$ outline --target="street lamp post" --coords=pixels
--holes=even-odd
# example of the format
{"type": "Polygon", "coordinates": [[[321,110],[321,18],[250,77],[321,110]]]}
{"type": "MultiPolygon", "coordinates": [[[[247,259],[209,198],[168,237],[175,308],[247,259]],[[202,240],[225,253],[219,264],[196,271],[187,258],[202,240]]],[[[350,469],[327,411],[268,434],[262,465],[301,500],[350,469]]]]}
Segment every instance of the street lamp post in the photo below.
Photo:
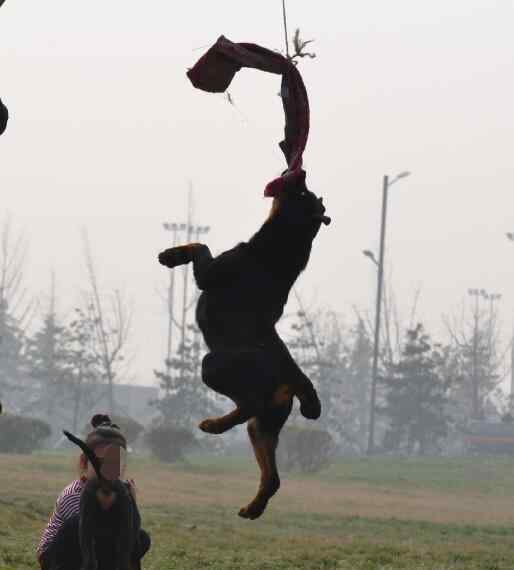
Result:
{"type": "MultiPolygon", "coordinates": [[[[368,443],[367,454],[372,456],[374,448],[375,414],[379,348],[381,307],[382,299],[383,276],[385,249],[386,223],[388,195],[389,187],[397,181],[410,175],[410,172],[406,171],[397,175],[393,180],[389,181],[389,177],[386,174],[383,179],[383,189],[379,254],[377,284],[377,291],[375,321],[374,338],[371,391],[370,400],[370,409],[368,443]]],[[[374,257],[366,250],[364,254],[371,258],[376,263],[374,257]]]]}

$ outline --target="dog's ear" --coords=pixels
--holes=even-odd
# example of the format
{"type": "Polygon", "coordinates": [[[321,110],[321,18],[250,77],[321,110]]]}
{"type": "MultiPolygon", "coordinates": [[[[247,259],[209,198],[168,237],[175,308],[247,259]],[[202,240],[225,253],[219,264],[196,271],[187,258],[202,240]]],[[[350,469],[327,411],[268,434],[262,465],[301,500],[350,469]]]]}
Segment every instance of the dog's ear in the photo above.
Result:
{"type": "Polygon", "coordinates": [[[98,478],[101,479],[102,477],[100,468],[100,464],[93,450],[83,441],[65,430],[63,430],[63,434],[72,442],[81,448],[84,453],[93,466],[98,478]]]}

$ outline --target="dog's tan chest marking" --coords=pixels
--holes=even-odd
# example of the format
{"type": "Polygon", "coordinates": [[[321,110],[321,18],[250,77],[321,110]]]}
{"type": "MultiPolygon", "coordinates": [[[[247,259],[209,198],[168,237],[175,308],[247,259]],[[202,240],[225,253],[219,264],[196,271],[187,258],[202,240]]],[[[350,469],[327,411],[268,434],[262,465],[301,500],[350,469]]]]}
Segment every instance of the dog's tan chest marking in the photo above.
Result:
{"type": "Polygon", "coordinates": [[[267,219],[268,221],[275,217],[279,210],[280,206],[280,200],[276,197],[272,198],[272,203],[270,211],[267,219]]]}
{"type": "Polygon", "coordinates": [[[283,384],[278,387],[273,396],[273,404],[279,406],[285,405],[290,401],[294,394],[293,388],[289,385],[283,384]]]}

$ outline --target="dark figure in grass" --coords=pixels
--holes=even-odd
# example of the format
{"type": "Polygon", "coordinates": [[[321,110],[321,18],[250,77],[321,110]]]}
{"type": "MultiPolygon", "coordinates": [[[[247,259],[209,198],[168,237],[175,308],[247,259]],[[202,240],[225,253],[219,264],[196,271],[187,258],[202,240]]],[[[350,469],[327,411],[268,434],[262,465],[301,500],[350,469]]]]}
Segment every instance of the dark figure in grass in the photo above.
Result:
{"type": "Polygon", "coordinates": [[[322,410],[314,385],[296,363],[274,327],[282,315],[292,286],[308,262],[313,241],[322,223],[329,224],[322,201],[305,187],[305,172],[300,171],[300,175],[291,181],[274,198],[269,216],[260,229],[250,240],[214,258],[206,244],[194,243],[168,249],[159,255],[160,263],[170,268],[192,262],[196,283],[201,291],[195,316],[209,350],[202,363],[202,380],[208,387],[232,399],[236,406],[232,412],[222,417],[203,420],[199,426],[205,433],[220,434],[247,421],[248,432],[261,473],[261,481],[256,497],[238,513],[242,517],[255,520],[263,513],[269,500],[279,490],[280,482],[276,464],[276,450],[280,432],[291,412],[294,395],[299,399],[301,412],[305,418],[318,419],[322,410]]]}
{"type": "Polygon", "coordinates": [[[141,527],[141,520],[136,500],[135,484],[133,480],[126,482],[119,478],[124,475],[126,441],[118,426],[112,423],[107,415],[96,414],[92,420],[93,430],[88,435],[85,442],[64,431],[65,435],[83,450],[80,460],[82,476],[66,488],[58,499],[55,510],[42,536],[38,551],[38,559],[42,570],[139,570],[141,559],[150,547],[150,537],[141,527]]]}

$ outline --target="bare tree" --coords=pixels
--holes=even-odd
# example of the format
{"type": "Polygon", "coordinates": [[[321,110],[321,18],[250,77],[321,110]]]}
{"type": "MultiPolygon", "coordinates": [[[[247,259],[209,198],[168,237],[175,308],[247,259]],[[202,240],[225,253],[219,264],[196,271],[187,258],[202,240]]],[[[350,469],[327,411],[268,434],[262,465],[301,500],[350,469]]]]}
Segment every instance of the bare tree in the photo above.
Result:
{"type": "Polygon", "coordinates": [[[81,424],[81,420],[104,394],[104,390],[98,390],[98,386],[102,369],[102,359],[99,353],[97,339],[98,335],[94,309],[90,303],[84,308],[75,308],[75,317],[69,325],[69,357],[71,374],[67,392],[72,405],[71,420],[74,433],[78,430],[81,424]]]}
{"type": "Polygon", "coordinates": [[[454,403],[467,418],[482,419],[486,414],[486,405],[498,386],[505,379],[508,369],[506,362],[509,352],[509,346],[505,351],[501,345],[501,324],[499,320],[497,302],[500,296],[489,294],[483,290],[471,289],[468,293],[474,298],[471,303],[463,302],[462,307],[459,312],[443,318],[459,368],[461,381],[456,385],[452,395],[454,403]]]}
{"type": "Polygon", "coordinates": [[[132,313],[127,303],[123,300],[119,290],[116,290],[109,295],[107,303],[100,293],[92,254],[87,232],[84,228],[82,233],[85,259],[89,285],[89,289],[85,297],[87,310],[91,317],[94,327],[98,353],[103,379],[108,385],[109,411],[112,415],[115,411],[114,385],[120,374],[120,368],[123,364],[131,325],[132,313]]]}
{"type": "Polygon", "coordinates": [[[27,253],[27,241],[22,232],[18,233],[13,229],[12,218],[7,214],[0,226],[0,393],[10,391],[10,407],[17,408],[21,403],[21,395],[18,399],[15,394],[22,394],[26,378],[23,372],[23,353],[25,345],[25,332],[33,314],[34,302],[29,298],[27,290],[24,285],[24,271],[27,253]]]}
{"type": "Polygon", "coordinates": [[[28,250],[28,241],[22,232],[17,233],[13,228],[11,215],[6,215],[0,228],[1,235],[0,240],[0,305],[23,327],[27,326],[33,313],[35,302],[29,298],[28,292],[24,284],[24,272],[28,250]]]}
{"type": "Polygon", "coordinates": [[[33,413],[37,410],[42,411],[51,419],[59,408],[59,399],[63,394],[63,390],[66,386],[66,372],[67,362],[65,344],[66,346],[66,328],[59,325],[56,313],[55,280],[55,275],[52,271],[51,277],[50,294],[47,308],[42,317],[42,326],[27,341],[26,355],[30,376],[34,381],[31,397],[27,399],[21,411],[22,414],[33,413]]]}
{"type": "MultiPolygon", "coordinates": [[[[406,318],[402,312],[392,286],[384,282],[383,291],[383,316],[380,334],[380,362],[382,367],[390,366],[399,360],[401,355],[404,341],[404,331],[414,329],[417,323],[418,308],[421,295],[421,287],[415,288],[408,312],[408,318],[406,318]]],[[[358,320],[362,322],[370,338],[373,338],[374,326],[372,318],[368,311],[363,312],[354,306],[353,308],[358,320]]]]}
{"type": "Polygon", "coordinates": [[[27,342],[27,360],[29,372],[35,383],[31,392],[31,398],[27,398],[21,412],[47,421],[52,426],[53,432],[60,435],[62,426],[71,423],[73,431],[77,430],[82,412],[91,408],[94,398],[98,398],[98,393],[105,394],[105,386],[101,392],[99,386],[101,375],[100,361],[98,351],[95,319],[91,307],[75,308],[72,318],[66,323],[61,322],[55,310],[53,286],[49,308],[45,314],[42,325],[27,342]]]}
{"type": "MultiPolygon", "coordinates": [[[[332,311],[312,310],[306,307],[300,295],[294,290],[299,309],[296,314],[296,318],[290,325],[288,344],[299,364],[316,386],[322,405],[321,427],[328,431],[344,452],[359,453],[364,449],[366,426],[363,422],[367,416],[367,392],[369,378],[371,353],[369,340],[363,327],[350,330],[345,327],[340,316],[332,311]]],[[[295,414],[296,420],[300,418],[295,414]]]]}

